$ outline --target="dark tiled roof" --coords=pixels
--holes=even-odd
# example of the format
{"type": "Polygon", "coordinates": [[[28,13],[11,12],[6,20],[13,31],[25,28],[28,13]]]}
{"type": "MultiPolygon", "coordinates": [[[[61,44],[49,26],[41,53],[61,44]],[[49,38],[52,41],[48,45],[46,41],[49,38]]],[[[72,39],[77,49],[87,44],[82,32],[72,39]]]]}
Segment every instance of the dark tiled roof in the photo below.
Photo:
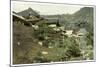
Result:
{"type": "Polygon", "coordinates": [[[12,16],[13,14],[13,16],[25,21],[25,18],[21,16],[14,12],[13,12],[12,16]]]}
{"type": "Polygon", "coordinates": [[[30,16],[28,15],[34,16],[38,16],[39,15],[36,11],[31,8],[29,8],[25,10],[18,13],[17,14],[22,16],[25,17],[30,16]]]}

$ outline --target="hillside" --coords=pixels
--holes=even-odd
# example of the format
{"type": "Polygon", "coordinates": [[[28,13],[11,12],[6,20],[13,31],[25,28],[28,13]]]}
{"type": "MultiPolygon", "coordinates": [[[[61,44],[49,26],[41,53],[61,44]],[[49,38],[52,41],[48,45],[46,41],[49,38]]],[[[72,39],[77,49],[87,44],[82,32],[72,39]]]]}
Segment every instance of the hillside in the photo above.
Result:
{"type": "MultiPolygon", "coordinates": [[[[17,21],[13,22],[13,63],[16,64],[20,64],[37,63],[52,62],[67,61],[78,60],[93,59],[93,8],[91,7],[84,7],[77,12],[71,15],[70,14],[54,15],[43,16],[41,17],[47,18],[51,18],[51,20],[55,18],[58,18],[62,24],[62,26],[57,26],[53,25],[56,27],[50,27],[50,25],[44,24],[49,22],[45,19],[39,21],[34,25],[30,26],[27,26],[21,23],[21,21],[17,21]],[[73,32],[71,33],[70,31],[74,31],[74,29],[78,29],[77,30],[74,34],[73,32]],[[87,34],[82,33],[82,30],[88,32],[87,34]],[[62,31],[61,27],[66,27],[66,29],[63,29],[62,31]],[[83,54],[83,52],[82,48],[85,47],[84,51],[84,55],[83,54]],[[81,44],[81,49],[80,47],[81,44]],[[86,57],[82,57],[84,56],[85,56],[86,57]],[[81,35],[79,34],[81,33],[81,35]],[[35,29],[36,28],[38,29],[35,29]],[[69,30],[68,29],[69,27],[69,30]],[[68,32],[70,33],[67,33],[68,32]]],[[[28,14],[26,14],[27,16],[30,14],[31,9],[29,9],[29,11],[26,10],[25,12],[27,12],[30,13],[28,14]]],[[[23,12],[25,16],[25,14],[22,10],[22,14],[23,12]]]]}
{"type": "Polygon", "coordinates": [[[67,14],[61,15],[64,17],[69,21],[75,23],[77,23],[81,21],[87,21],[89,23],[93,23],[93,7],[84,7],[82,8],[78,11],[76,13],[69,15],[71,14],[67,14]]]}
{"type": "Polygon", "coordinates": [[[83,20],[87,20],[88,22],[92,21],[91,24],[93,21],[93,7],[86,7],[82,8],[72,16],[74,16],[74,19],[72,20],[79,19],[79,21],[83,20]]]}

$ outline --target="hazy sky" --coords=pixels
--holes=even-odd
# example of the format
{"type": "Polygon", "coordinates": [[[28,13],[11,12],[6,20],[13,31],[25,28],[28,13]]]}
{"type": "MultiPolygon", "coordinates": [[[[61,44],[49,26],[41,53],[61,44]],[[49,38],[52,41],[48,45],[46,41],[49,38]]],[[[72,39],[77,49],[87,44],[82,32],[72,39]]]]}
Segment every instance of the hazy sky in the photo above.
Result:
{"type": "Polygon", "coordinates": [[[69,5],[61,4],[57,4],[43,3],[29,2],[23,2],[19,1],[21,2],[17,1],[13,1],[11,2],[12,6],[12,10],[16,12],[19,12],[29,8],[30,7],[34,10],[38,11],[39,13],[43,15],[47,15],[60,14],[68,14],[66,13],[70,14],[74,13],[79,10],[79,9],[83,7],[84,6],[74,5],[69,5]]]}

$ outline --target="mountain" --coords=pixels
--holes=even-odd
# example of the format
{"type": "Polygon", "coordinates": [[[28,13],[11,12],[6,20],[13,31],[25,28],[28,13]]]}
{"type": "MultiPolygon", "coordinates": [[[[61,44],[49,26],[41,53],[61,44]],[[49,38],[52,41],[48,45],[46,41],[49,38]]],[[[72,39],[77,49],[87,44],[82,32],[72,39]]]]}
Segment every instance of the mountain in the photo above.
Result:
{"type": "Polygon", "coordinates": [[[63,16],[66,21],[65,25],[66,23],[66,28],[67,26],[72,28],[73,26],[73,28],[76,27],[80,28],[83,27],[87,29],[90,29],[90,27],[92,31],[93,29],[93,20],[94,22],[93,15],[93,7],[84,7],[82,8],[78,11],[75,13],[71,15],[69,14],[70,15],[67,14],[63,15],[63,16]]]}
{"type": "Polygon", "coordinates": [[[86,7],[82,8],[73,15],[74,18],[71,20],[78,21],[86,21],[92,23],[93,21],[93,7],[86,7]]]}
{"type": "Polygon", "coordinates": [[[79,28],[81,26],[85,28],[89,31],[93,31],[93,23],[94,19],[93,16],[94,18],[93,14],[94,16],[93,7],[85,7],[81,9],[72,16],[75,17],[71,20],[76,22],[75,23],[79,25],[79,28]]]}

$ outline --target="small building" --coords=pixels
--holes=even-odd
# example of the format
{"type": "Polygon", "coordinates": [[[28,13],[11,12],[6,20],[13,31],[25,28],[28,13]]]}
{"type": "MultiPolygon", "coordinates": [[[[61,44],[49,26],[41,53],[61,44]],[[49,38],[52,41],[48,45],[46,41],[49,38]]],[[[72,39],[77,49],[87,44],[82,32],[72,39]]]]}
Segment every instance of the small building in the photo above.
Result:
{"type": "Polygon", "coordinates": [[[23,24],[27,26],[31,26],[32,24],[26,21],[27,20],[23,17],[14,12],[12,14],[13,22],[15,22],[23,24]]]}
{"type": "Polygon", "coordinates": [[[17,13],[15,12],[13,12],[12,16],[13,14],[13,21],[21,21],[19,22],[24,23],[24,25],[31,26],[35,24],[39,21],[43,19],[44,18],[40,17],[40,15],[35,11],[31,8],[29,8],[25,10],[17,13]]]}
{"type": "Polygon", "coordinates": [[[30,7],[27,9],[17,13],[18,15],[22,16],[27,19],[32,19],[39,18],[41,16],[37,13],[39,12],[37,12],[31,8],[30,7]]]}
{"type": "Polygon", "coordinates": [[[58,18],[45,18],[46,22],[44,22],[48,25],[50,26],[48,27],[57,27],[61,26],[58,18]]]}
{"type": "Polygon", "coordinates": [[[61,33],[65,36],[72,37],[73,35],[73,30],[66,30],[61,33]]]}
{"type": "Polygon", "coordinates": [[[65,35],[67,35],[68,37],[72,37],[71,36],[73,32],[73,30],[66,30],[65,35]]]}
{"type": "Polygon", "coordinates": [[[88,33],[85,28],[81,28],[77,33],[77,36],[80,36],[78,37],[86,35],[88,33]]]}
{"type": "Polygon", "coordinates": [[[13,21],[20,21],[25,22],[25,18],[19,15],[15,12],[12,12],[12,15],[13,21]]]}

